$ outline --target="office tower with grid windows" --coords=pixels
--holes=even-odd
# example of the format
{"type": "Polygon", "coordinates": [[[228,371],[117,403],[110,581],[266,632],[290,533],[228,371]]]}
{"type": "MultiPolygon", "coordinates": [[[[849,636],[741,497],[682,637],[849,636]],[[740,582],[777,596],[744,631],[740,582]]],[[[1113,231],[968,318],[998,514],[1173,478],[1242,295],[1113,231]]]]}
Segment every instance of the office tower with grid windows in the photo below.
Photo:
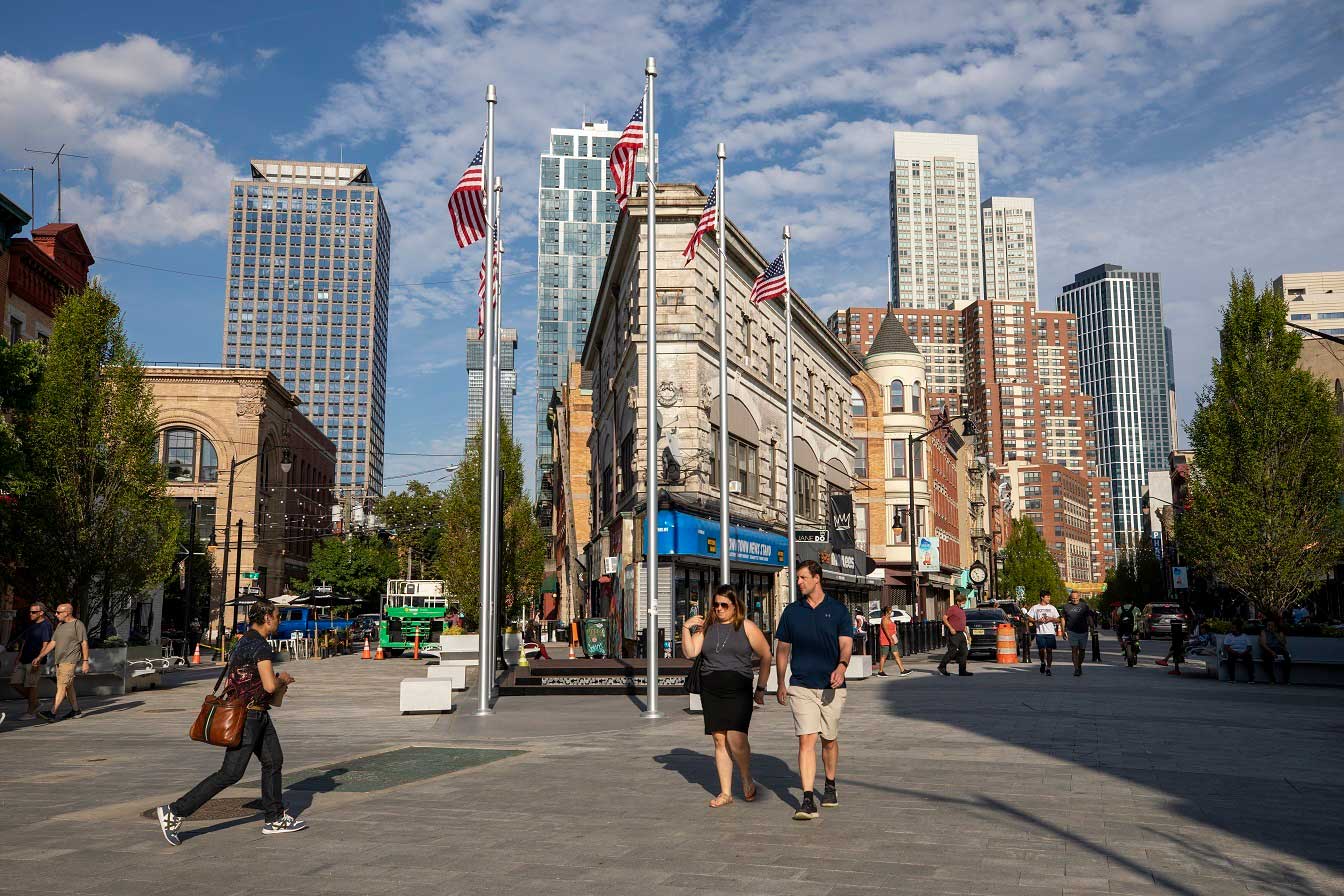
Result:
{"type": "MultiPolygon", "coordinates": [[[[484,343],[476,326],[466,329],[466,368],[468,380],[467,424],[469,438],[477,432],[484,418],[484,343]]],[[[515,360],[517,345],[517,329],[505,328],[500,330],[499,353],[500,382],[500,417],[516,442],[518,437],[514,427],[514,404],[517,391],[517,374],[515,360]]]]}
{"type": "Polygon", "coordinates": [[[988,197],[981,206],[982,251],[984,298],[988,300],[1038,303],[1038,286],[1036,264],[1036,233],[1034,199],[1022,197],[988,197]]]}
{"type": "Polygon", "coordinates": [[[1083,390],[1094,398],[1099,461],[1102,473],[1111,479],[1117,543],[1134,546],[1142,532],[1141,497],[1150,471],[1168,469],[1169,454],[1173,450],[1166,333],[1163,319],[1160,274],[1152,272],[1134,272],[1113,264],[1103,264],[1076,275],[1073,282],[1063,287],[1057,302],[1058,309],[1077,315],[1080,350],[1079,369],[1083,390]]]}
{"type": "Polygon", "coordinates": [[[337,446],[336,485],[357,494],[378,495],[382,492],[388,324],[390,225],[379,191],[365,165],[291,160],[251,160],[249,177],[232,179],[223,352],[224,365],[269,369],[300,399],[301,409],[337,446]]]}
{"type": "MultiPolygon", "coordinates": [[[[602,122],[585,122],[577,129],[551,128],[548,149],[540,157],[538,207],[537,353],[538,357],[535,429],[538,514],[543,526],[549,526],[551,492],[548,475],[552,462],[552,437],[547,422],[548,406],[574,360],[580,359],[613,231],[620,213],[607,164],[612,147],[621,134],[602,122]]],[[[636,184],[642,183],[646,171],[642,151],[636,171],[636,184]]]]}
{"type": "Polygon", "coordinates": [[[981,229],[981,206],[979,184],[978,137],[971,135],[899,131],[894,134],[893,162],[890,177],[891,294],[896,307],[958,310],[982,298],[981,229]]]}

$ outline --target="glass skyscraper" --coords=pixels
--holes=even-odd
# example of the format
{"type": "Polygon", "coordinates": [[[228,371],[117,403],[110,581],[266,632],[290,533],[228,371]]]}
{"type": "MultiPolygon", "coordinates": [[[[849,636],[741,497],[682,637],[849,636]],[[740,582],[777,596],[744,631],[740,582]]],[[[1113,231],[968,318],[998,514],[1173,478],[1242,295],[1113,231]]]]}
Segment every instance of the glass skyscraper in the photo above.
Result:
{"type": "Polygon", "coordinates": [[[1110,478],[1117,542],[1133,547],[1142,531],[1140,502],[1149,471],[1167,471],[1172,444],[1167,331],[1164,326],[1159,273],[1133,272],[1112,264],[1103,264],[1076,275],[1074,282],[1063,287],[1057,307],[1078,317],[1079,361],[1082,390],[1094,399],[1100,474],[1110,478]]]}
{"type": "MultiPolygon", "coordinates": [[[[468,379],[468,397],[467,414],[468,436],[474,435],[484,419],[484,343],[475,327],[466,329],[466,359],[465,363],[468,379]]],[[[517,329],[503,328],[500,332],[499,354],[500,380],[499,384],[500,392],[499,399],[500,415],[515,440],[519,440],[514,426],[514,402],[517,390],[517,374],[515,360],[517,344],[517,329]]]]}
{"type": "MultiPolygon", "coordinates": [[[[551,492],[547,477],[551,464],[551,435],[547,425],[547,411],[553,393],[561,384],[571,362],[581,355],[610,243],[620,211],[613,193],[607,161],[620,132],[609,130],[606,122],[586,122],[578,129],[552,128],[548,150],[540,157],[538,221],[538,289],[536,431],[538,511],[544,525],[549,525],[551,492]]],[[[643,161],[637,165],[636,182],[642,181],[647,172],[643,161]]]]}
{"type": "Polygon", "coordinates": [[[366,495],[382,494],[389,286],[390,224],[378,189],[364,164],[252,159],[250,177],[231,180],[231,212],[223,351],[224,365],[270,369],[302,401],[301,410],[338,446],[336,484],[366,495]]]}

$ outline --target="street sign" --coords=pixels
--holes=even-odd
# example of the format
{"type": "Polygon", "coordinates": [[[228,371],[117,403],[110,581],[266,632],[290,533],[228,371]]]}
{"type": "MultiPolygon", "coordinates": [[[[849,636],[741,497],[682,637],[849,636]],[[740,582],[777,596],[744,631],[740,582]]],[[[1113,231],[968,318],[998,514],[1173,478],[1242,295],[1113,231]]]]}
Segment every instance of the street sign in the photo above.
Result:
{"type": "Polygon", "coordinates": [[[259,580],[260,576],[260,573],[256,571],[250,571],[241,573],[241,578],[246,579],[255,580],[259,580]]]}
{"type": "Polygon", "coordinates": [[[797,530],[795,533],[795,543],[818,544],[829,544],[828,535],[827,530],[797,530]]]}
{"type": "Polygon", "coordinates": [[[1016,600],[1020,602],[1024,600],[1026,595],[1026,590],[1024,585],[1017,585],[1015,588],[1015,594],[1016,600]]]}
{"type": "Polygon", "coordinates": [[[324,584],[315,587],[313,591],[317,594],[321,594],[328,595],[333,593],[333,586],[324,584]]]}

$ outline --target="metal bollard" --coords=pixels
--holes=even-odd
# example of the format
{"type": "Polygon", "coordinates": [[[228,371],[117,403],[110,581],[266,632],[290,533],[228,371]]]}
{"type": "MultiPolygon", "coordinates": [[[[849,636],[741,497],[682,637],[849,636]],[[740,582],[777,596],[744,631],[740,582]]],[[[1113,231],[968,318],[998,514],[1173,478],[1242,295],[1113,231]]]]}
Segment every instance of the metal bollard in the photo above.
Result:
{"type": "Polygon", "coordinates": [[[1099,633],[1097,629],[1092,629],[1091,635],[1092,661],[1098,663],[1102,662],[1101,655],[1099,633]]]}

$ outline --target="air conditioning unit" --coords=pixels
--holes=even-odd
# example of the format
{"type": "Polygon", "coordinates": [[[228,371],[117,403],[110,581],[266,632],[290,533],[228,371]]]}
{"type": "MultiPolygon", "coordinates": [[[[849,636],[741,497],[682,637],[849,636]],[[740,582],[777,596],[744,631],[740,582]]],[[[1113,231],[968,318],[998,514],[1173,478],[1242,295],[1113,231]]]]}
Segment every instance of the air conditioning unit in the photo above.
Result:
{"type": "Polygon", "coordinates": [[[740,494],[742,490],[741,482],[734,481],[729,483],[728,490],[730,494],[740,494]]]}
{"type": "Polygon", "coordinates": [[[619,556],[607,556],[603,558],[603,573],[609,575],[613,575],[617,573],[619,568],[619,556]]]}

